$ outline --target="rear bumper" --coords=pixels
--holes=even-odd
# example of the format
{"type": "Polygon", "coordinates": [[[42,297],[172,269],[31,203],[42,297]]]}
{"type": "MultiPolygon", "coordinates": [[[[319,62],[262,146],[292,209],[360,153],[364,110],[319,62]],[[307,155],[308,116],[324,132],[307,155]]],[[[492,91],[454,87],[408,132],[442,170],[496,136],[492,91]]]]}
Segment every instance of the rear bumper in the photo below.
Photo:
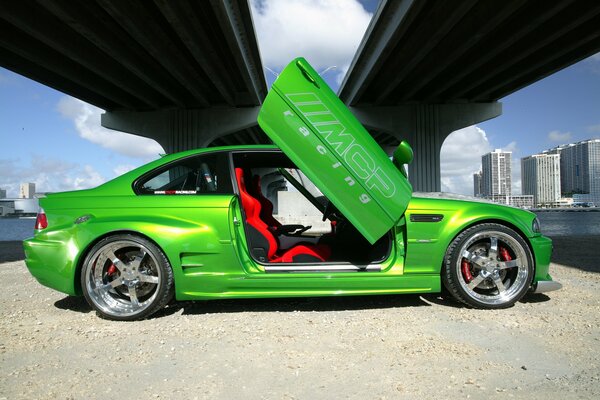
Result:
{"type": "Polygon", "coordinates": [[[68,242],[45,240],[41,240],[34,238],[30,238],[23,242],[25,257],[25,262],[29,271],[36,280],[43,285],[64,293],[71,295],[78,295],[75,283],[76,261],[74,258],[74,252],[68,242]]]}

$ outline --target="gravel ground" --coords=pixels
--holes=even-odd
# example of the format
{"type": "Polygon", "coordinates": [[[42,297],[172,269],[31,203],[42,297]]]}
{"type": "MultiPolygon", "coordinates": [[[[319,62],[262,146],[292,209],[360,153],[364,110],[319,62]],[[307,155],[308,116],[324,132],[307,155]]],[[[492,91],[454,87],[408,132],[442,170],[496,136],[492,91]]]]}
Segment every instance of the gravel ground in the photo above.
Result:
{"type": "Polygon", "coordinates": [[[112,322],[98,318],[81,298],[68,297],[39,285],[29,274],[22,261],[11,261],[8,255],[15,253],[0,247],[0,332],[0,399],[89,399],[114,397],[124,399],[314,399],[325,398],[376,399],[520,398],[533,399],[600,399],[600,237],[585,237],[557,239],[552,273],[564,286],[562,291],[528,296],[508,310],[486,311],[468,309],[439,296],[419,295],[279,300],[248,300],[177,303],[152,319],[133,323],[112,322]]]}

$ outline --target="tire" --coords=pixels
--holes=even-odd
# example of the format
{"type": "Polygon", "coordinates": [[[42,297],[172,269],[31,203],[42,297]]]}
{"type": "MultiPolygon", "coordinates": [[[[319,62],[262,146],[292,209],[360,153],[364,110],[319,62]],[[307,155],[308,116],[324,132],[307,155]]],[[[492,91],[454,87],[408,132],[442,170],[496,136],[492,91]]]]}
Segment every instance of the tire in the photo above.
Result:
{"type": "Polygon", "coordinates": [[[144,238],[130,234],[118,234],[102,239],[89,251],[82,265],[81,278],[81,285],[83,293],[88,303],[102,317],[107,319],[125,321],[140,320],[148,317],[164,307],[173,298],[174,290],[174,284],[172,268],[165,255],[155,244],[144,238]]]}
{"type": "Polygon", "coordinates": [[[534,261],[529,247],[523,238],[513,230],[503,225],[492,223],[483,223],[469,228],[460,233],[450,244],[445,255],[442,278],[445,287],[457,300],[471,307],[486,309],[498,309],[510,307],[525,295],[531,284],[534,272],[534,261]]]}

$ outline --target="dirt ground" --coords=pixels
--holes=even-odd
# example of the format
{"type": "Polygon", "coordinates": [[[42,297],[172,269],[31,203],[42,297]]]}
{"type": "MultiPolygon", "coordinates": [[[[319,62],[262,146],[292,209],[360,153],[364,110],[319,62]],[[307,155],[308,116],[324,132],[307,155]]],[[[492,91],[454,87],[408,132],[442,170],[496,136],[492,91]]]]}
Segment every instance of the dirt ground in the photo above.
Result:
{"type": "Polygon", "coordinates": [[[98,398],[145,399],[444,399],[464,398],[481,399],[600,399],[600,237],[587,236],[555,240],[556,250],[550,272],[565,286],[561,291],[528,296],[510,309],[497,311],[471,310],[435,295],[415,295],[312,299],[248,300],[177,303],[152,319],[133,323],[112,322],[98,318],[82,299],[69,297],[41,286],[29,274],[16,249],[0,248],[5,257],[0,259],[0,399],[94,399],[98,398]]]}

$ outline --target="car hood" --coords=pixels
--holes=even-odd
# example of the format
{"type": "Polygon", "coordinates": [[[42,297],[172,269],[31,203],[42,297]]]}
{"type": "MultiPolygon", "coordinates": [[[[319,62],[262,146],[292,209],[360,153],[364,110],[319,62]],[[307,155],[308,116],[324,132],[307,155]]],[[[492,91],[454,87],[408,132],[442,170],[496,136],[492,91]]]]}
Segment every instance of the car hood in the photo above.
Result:
{"type": "Polygon", "coordinates": [[[412,187],[404,175],[396,168],[387,155],[366,130],[305,59],[299,58],[291,62],[281,73],[273,84],[265,100],[258,117],[258,123],[273,141],[309,178],[362,234],[372,244],[398,223],[404,213],[412,195],[412,187]]]}

